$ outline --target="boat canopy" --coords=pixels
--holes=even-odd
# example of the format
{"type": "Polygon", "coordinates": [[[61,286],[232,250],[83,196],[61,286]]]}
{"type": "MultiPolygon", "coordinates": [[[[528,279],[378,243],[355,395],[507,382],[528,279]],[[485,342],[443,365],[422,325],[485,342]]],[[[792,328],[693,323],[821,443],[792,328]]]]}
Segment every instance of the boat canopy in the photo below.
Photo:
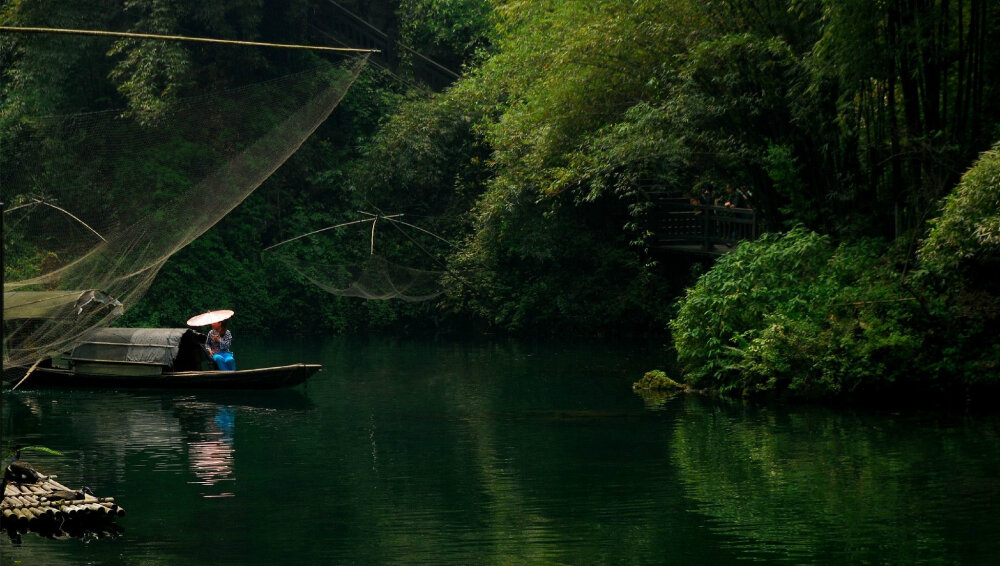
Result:
{"type": "Polygon", "coordinates": [[[185,328],[103,328],[90,331],[83,336],[83,341],[71,351],[70,359],[77,363],[82,362],[141,364],[159,365],[174,371],[186,371],[200,368],[201,361],[205,355],[201,346],[201,338],[194,330],[185,328]]]}
{"type": "Polygon", "coordinates": [[[24,291],[4,291],[3,297],[4,301],[3,316],[4,320],[27,319],[64,319],[80,315],[85,312],[89,314],[102,308],[111,309],[111,314],[118,315],[122,314],[122,304],[116,299],[97,289],[86,290],[24,291]]]}

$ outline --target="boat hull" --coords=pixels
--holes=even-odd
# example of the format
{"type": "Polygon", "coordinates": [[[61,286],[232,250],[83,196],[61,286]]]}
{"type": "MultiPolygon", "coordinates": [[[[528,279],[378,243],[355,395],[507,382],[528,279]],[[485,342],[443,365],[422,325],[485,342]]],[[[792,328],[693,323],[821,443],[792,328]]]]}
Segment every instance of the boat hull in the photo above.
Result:
{"type": "Polygon", "coordinates": [[[43,388],[99,388],[188,389],[192,388],[213,389],[274,389],[299,385],[323,368],[318,364],[294,364],[292,365],[231,371],[187,371],[175,372],[167,371],[154,375],[135,375],[125,371],[118,374],[93,374],[81,373],[68,369],[38,367],[20,387],[26,389],[43,388]]]}

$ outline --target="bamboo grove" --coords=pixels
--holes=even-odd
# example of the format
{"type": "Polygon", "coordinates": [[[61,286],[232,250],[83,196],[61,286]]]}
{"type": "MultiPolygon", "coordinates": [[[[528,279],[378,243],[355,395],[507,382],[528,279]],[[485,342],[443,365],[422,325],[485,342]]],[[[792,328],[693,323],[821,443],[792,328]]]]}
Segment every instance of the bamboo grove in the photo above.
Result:
{"type": "MultiPolygon", "coordinates": [[[[914,371],[925,389],[939,377],[951,384],[988,381],[997,371],[995,257],[996,187],[989,174],[1000,133],[1000,57],[992,47],[1000,37],[1000,5],[986,0],[392,0],[346,1],[338,3],[398,40],[401,48],[364,72],[332,117],[292,159],[219,225],[168,261],[147,298],[124,315],[131,324],[175,324],[189,310],[224,304],[242,313],[241,324],[264,332],[483,332],[516,335],[622,336],[661,340],[671,335],[685,372],[717,388],[741,391],[796,389],[814,396],[867,389],[863,374],[830,361],[839,355],[869,372],[892,374],[873,390],[914,371]],[[391,261],[444,272],[445,294],[424,303],[362,301],[333,297],[258,254],[269,245],[330,225],[354,221],[359,210],[399,215],[455,245],[420,239],[421,254],[385,234],[377,243],[391,261]],[[685,198],[728,185],[743,187],[770,235],[714,263],[664,251],[658,244],[666,198],[685,198]],[[443,89],[421,86],[421,57],[455,71],[459,77],[443,89]],[[762,314],[724,332],[702,326],[706,320],[735,325],[716,308],[728,301],[762,314]],[[948,219],[978,202],[975,218],[948,219]],[[782,348],[797,353],[784,360],[773,356],[782,348]],[[210,267],[201,260],[207,252],[220,258],[210,267]],[[904,361],[919,350],[920,367],[904,361]],[[825,261],[795,260],[799,252],[825,261]],[[869,267],[862,274],[844,258],[869,267]]],[[[223,86],[259,81],[307,66],[309,56],[119,42],[112,45],[4,36],[0,36],[0,128],[30,125],[32,117],[121,107],[153,120],[162,102],[223,86]]],[[[0,12],[3,25],[61,25],[263,41],[319,43],[335,41],[337,13],[311,0],[214,4],[137,0],[119,3],[12,0],[0,12]]],[[[300,260],[333,264],[364,259],[369,236],[344,230],[299,247],[300,260]]]]}

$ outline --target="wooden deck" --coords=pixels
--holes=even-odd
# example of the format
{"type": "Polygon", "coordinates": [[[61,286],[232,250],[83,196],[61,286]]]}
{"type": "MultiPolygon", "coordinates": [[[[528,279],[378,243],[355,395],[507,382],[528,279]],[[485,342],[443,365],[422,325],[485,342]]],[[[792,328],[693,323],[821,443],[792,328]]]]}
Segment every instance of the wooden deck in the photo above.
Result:
{"type": "Polygon", "coordinates": [[[658,207],[659,219],[654,228],[657,238],[657,247],[662,250],[689,254],[717,256],[734,250],[741,241],[757,239],[759,232],[759,220],[756,210],[691,204],[681,199],[665,199],[658,207]]]}
{"type": "Polygon", "coordinates": [[[0,509],[0,525],[12,536],[29,532],[52,538],[79,537],[90,532],[99,535],[120,533],[121,528],[114,524],[114,518],[125,515],[125,510],[116,504],[113,497],[97,497],[87,494],[83,499],[71,500],[49,499],[55,491],[74,491],[56,481],[54,476],[42,476],[41,481],[31,484],[8,483],[5,487],[0,509]]]}

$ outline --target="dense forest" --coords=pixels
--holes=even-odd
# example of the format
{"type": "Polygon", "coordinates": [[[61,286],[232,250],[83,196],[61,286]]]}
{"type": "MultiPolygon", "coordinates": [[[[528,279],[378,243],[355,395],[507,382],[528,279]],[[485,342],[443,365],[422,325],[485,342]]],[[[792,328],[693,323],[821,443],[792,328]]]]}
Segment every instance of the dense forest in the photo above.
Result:
{"type": "MultiPolygon", "coordinates": [[[[121,325],[175,326],[200,309],[233,308],[240,332],[327,333],[493,333],[519,336],[626,337],[672,342],[689,385],[739,393],[784,392],[811,397],[914,389],[965,393],[1000,379],[1000,106],[1000,54],[989,46],[1000,40],[1000,4],[983,0],[425,0],[240,2],[7,0],[0,9],[0,25],[101,29],[305,44],[347,44],[341,21],[357,16],[379,31],[388,48],[368,64],[331,117],[287,163],[219,224],[169,259],[141,303],[127,306],[121,325]],[[713,262],[660,247],[664,200],[728,186],[744,187],[767,233],[713,262]],[[390,222],[344,226],[281,248],[310,265],[348,265],[377,251],[394,265],[438,273],[442,292],[429,301],[369,300],[340,296],[262,250],[299,235],[358,220],[360,212],[398,217],[421,230],[407,232],[390,222]]],[[[0,134],[31,127],[36,117],[121,109],[141,124],[155,122],[175,100],[297,72],[325,55],[133,40],[87,40],[0,32],[0,134]]],[[[13,258],[4,276],[15,278],[31,257],[13,258]]]]}

